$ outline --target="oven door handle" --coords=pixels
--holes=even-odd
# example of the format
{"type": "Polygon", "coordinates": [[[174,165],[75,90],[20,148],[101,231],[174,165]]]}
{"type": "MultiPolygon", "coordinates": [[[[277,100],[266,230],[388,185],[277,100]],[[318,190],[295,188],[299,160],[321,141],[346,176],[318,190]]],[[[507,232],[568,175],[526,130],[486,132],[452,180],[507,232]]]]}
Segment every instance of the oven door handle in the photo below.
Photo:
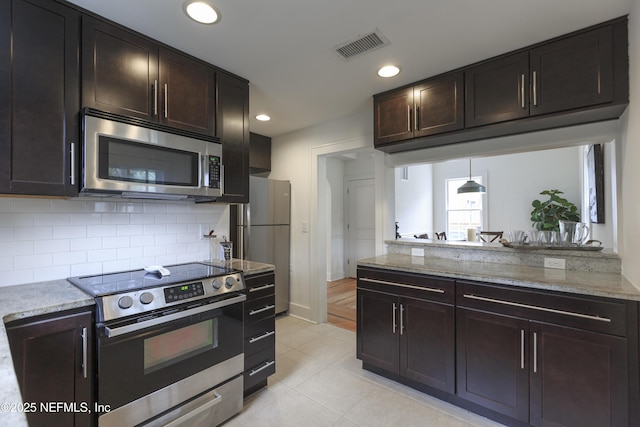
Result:
{"type": "Polygon", "coordinates": [[[237,296],[214,303],[205,305],[159,317],[138,323],[128,325],[116,328],[104,327],[105,333],[107,337],[111,338],[138,331],[151,327],[166,323],[170,321],[176,320],[200,313],[224,307],[241,302],[246,301],[246,295],[242,294],[237,296]]]}
{"type": "Polygon", "coordinates": [[[222,396],[216,392],[214,392],[216,397],[208,402],[188,413],[183,415],[168,423],[163,426],[166,427],[174,427],[188,425],[184,423],[214,406],[218,404],[222,401],[222,396]]]}

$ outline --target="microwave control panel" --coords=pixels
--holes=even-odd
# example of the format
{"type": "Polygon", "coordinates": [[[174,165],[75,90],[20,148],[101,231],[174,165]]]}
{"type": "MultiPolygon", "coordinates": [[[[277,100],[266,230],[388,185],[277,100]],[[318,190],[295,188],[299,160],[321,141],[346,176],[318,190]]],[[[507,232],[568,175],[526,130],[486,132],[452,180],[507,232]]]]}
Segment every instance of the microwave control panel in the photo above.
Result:
{"type": "Polygon", "coordinates": [[[208,155],[209,176],[209,180],[208,185],[209,188],[220,189],[221,187],[221,161],[220,156],[208,155]]]}

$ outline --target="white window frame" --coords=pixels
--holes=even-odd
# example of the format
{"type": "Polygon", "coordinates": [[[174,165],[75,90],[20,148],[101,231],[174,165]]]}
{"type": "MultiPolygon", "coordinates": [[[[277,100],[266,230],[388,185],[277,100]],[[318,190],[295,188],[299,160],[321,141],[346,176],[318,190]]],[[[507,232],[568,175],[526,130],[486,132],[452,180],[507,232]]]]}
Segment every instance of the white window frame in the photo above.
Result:
{"type": "MultiPolygon", "coordinates": [[[[488,216],[488,206],[486,194],[481,194],[482,206],[480,209],[449,209],[449,199],[450,195],[448,189],[450,181],[459,180],[461,181],[461,185],[470,179],[468,175],[467,175],[462,177],[458,176],[452,176],[444,179],[444,222],[446,230],[447,239],[454,240],[466,240],[466,229],[461,237],[454,235],[450,228],[449,217],[449,213],[452,211],[461,212],[470,211],[468,212],[480,211],[480,230],[487,230],[488,216]]],[[[471,179],[485,186],[487,181],[486,172],[479,175],[473,175],[471,179]]]]}

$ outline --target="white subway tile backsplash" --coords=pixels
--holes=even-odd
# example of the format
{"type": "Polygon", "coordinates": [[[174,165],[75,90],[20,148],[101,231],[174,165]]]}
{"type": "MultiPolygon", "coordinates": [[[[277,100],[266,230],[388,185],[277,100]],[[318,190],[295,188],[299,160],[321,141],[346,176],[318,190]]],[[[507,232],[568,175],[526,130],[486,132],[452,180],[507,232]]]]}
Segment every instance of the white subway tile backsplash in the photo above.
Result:
{"type": "MultiPolygon", "coordinates": [[[[117,236],[117,225],[97,225],[95,226],[87,227],[87,237],[113,237],[117,236]]],[[[103,245],[104,247],[104,240],[103,245]]]]}
{"type": "Polygon", "coordinates": [[[104,249],[113,248],[130,248],[130,242],[131,236],[117,236],[115,237],[102,237],[102,245],[104,249]]]}
{"type": "Polygon", "coordinates": [[[101,249],[102,245],[102,241],[101,238],[93,237],[95,238],[77,238],[71,239],[71,251],[89,251],[101,249]]]}
{"type": "Polygon", "coordinates": [[[19,199],[14,199],[13,212],[35,212],[39,213],[52,211],[52,200],[46,199],[39,199],[21,198],[19,199]]]}
{"type": "Polygon", "coordinates": [[[35,242],[34,249],[34,253],[65,253],[70,251],[70,239],[53,239],[51,240],[40,240],[35,242]]]}
{"type": "Polygon", "coordinates": [[[100,274],[106,272],[121,271],[153,264],[169,265],[178,263],[207,260],[209,254],[208,241],[200,237],[213,228],[220,237],[229,233],[228,209],[227,205],[207,204],[196,205],[182,202],[139,201],[121,201],[84,197],[70,200],[26,199],[2,198],[0,205],[0,286],[11,285],[65,278],[70,276],[100,274]]]}
{"type": "Polygon", "coordinates": [[[14,241],[27,240],[49,240],[53,238],[54,232],[54,227],[14,227],[14,241]]]}
{"type": "Polygon", "coordinates": [[[51,267],[53,264],[53,254],[30,254],[28,255],[20,255],[14,256],[14,268],[17,270],[32,269],[44,267],[51,267]]]}
{"type": "Polygon", "coordinates": [[[103,249],[101,250],[93,250],[88,252],[87,261],[90,262],[97,262],[114,261],[117,259],[116,255],[118,250],[114,249],[103,249]]]}
{"type": "Polygon", "coordinates": [[[56,227],[52,228],[52,238],[58,239],[71,238],[83,238],[87,236],[87,226],[62,226],[60,227],[56,227]]]}
{"type": "Polygon", "coordinates": [[[72,252],[66,252],[53,254],[53,261],[54,265],[69,265],[86,264],[87,262],[88,252],[84,251],[76,251],[72,252]]]}

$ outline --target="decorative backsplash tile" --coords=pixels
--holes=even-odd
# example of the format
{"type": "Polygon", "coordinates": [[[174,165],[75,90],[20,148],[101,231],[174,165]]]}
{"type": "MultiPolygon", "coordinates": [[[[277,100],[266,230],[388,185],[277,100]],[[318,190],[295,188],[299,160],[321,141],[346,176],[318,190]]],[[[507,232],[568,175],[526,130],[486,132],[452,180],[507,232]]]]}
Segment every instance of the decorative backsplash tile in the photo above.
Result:
{"type": "Polygon", "coordinates": [[[153,264],[168,265],[178,263],[204,260],[208,258],[208,242],[200,237],[213,228],[218,235],[228,235],[229,217],[227,205],[156,201],[123,201],[87,199],[58,200],[18,198],[0,198],[0,286],[15,285],[64,278],[77,275],[94,274],[138,268],[153,264]]]}

